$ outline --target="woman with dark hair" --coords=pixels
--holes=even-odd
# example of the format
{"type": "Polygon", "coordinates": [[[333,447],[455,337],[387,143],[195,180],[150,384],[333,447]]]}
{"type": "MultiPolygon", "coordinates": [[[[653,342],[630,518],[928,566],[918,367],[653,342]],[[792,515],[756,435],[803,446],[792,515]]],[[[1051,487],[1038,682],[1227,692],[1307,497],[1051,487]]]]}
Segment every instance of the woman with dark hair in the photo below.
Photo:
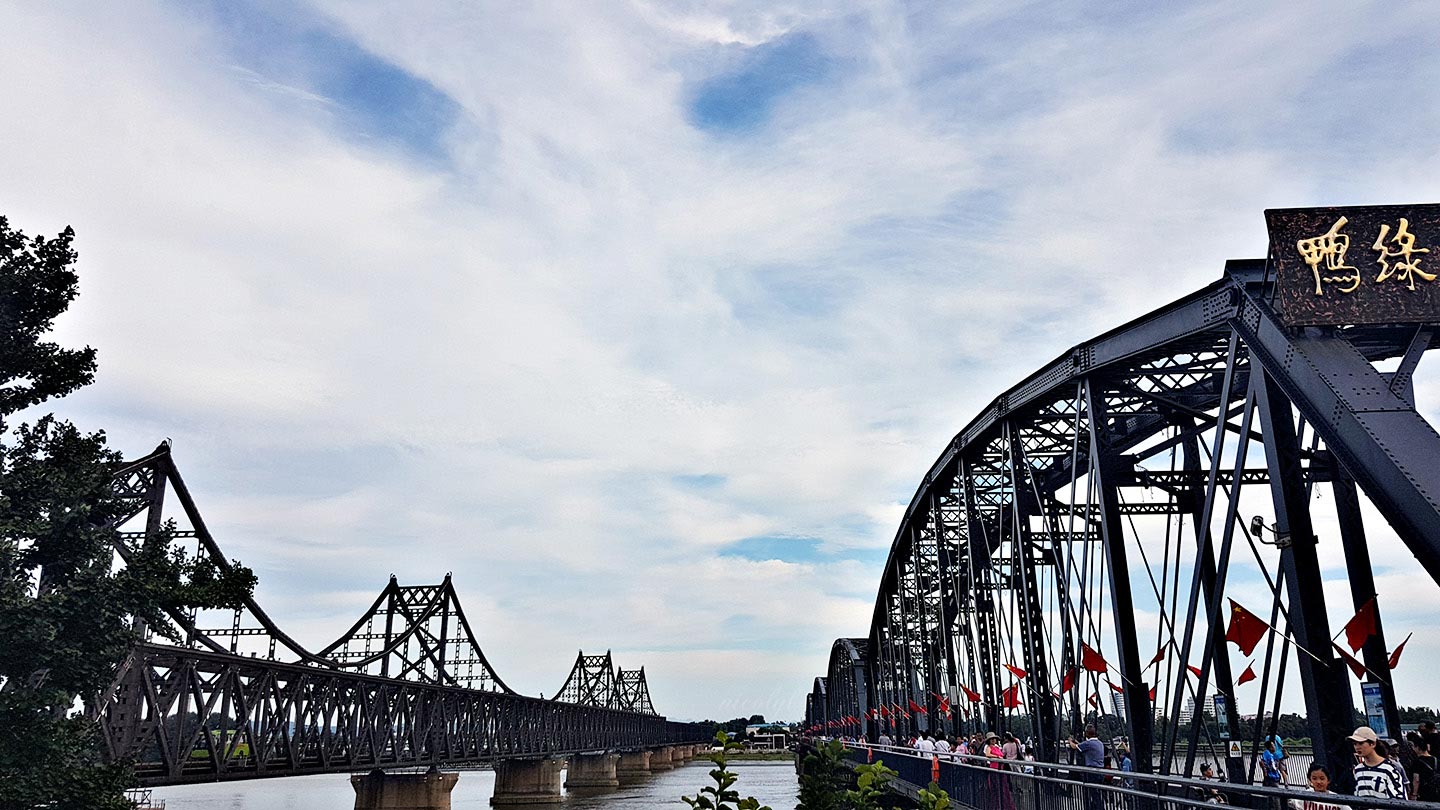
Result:
{"type": "Polygon", "coordinates": [[[1330,785],[1329,771],[1324,765],[1314,764],[1309,769],[1308,780],[1312,792],[1301,798],[1289,799],[1290,810],[1343,810],[1342,805],[1329,801],[1325,801],[1323,797],[1338,795],[1329,789],[1330,785]]]}

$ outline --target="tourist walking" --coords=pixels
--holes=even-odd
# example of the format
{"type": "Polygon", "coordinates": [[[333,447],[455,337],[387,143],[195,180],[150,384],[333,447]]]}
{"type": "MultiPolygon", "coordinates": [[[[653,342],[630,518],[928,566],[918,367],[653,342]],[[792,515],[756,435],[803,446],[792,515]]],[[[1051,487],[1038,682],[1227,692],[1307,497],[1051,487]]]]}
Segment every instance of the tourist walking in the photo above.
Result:
{"type": "Polygon", "coordinates": [[[1387,756],[1388,749],[1380,749],[1380,741],[1375,731],[1366,725],[1358,728],[1348,738],[1352,745],[1358,761],[1354,768],[1355,789],[1354,794],[1358,797],[1377,798],[1389,800],[1404,800],[1408,798],[1406,780],[1402,768],[1387,756]]]}

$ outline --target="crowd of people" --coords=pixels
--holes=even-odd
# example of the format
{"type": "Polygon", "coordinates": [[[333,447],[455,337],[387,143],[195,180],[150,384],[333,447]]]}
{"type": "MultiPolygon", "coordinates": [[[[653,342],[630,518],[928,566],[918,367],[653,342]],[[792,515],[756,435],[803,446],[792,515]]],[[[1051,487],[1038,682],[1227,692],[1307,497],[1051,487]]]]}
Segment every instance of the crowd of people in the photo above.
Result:
{"type": "MultiPolygon", "coordinates": [[[[1435,722],[1426,722],[1400,740],[1385,740],[1368,726],[1359,727],[1347,738],[1354,752],[1354,766],[1344,765],[1346,792],[1362,798],[1440,802],[1440,760],[1435,755],[1440,739],[1435,722]]],[[[880,746],[906,748],[952,761],[966,755],[988,758],[990,768],[1034,771],[1023,763],[1035,761],[1033,740],[1020,740],[1015,734],[991,732],[956,736],[925,733],[898,742],[882,731],[877,741],[880,746]]],[[[1135,788],[1134,766],[1126,742],[1116,739],[1108,752],[1093,726],[1087,726],[1082,739],[1071,737],[1065,741],[1073,764],[1095,769],[1119,771],[1113,778],[1086,773],[1084,782],[1106,781],[1128,788],[1135,788]]],[[[1317,764],[1309,766],[1306,780],[1309,790],[1289,800],[1290,810],[1344,810],[1332,785],[1338,775],[1328,766],[1317,764]]],[[[1266,739],[1257,763],[1263,787],[1288,787],[1290,778],[1289,759],[1282,741],[1274,734],[1266,739]]],[[[1196,798],[1209,803],[1228,804],[1222,777],[1217,776],[1212,763],[1201,764],[1198,780],[1217,784],[1196,786],[1196,798]]]]}

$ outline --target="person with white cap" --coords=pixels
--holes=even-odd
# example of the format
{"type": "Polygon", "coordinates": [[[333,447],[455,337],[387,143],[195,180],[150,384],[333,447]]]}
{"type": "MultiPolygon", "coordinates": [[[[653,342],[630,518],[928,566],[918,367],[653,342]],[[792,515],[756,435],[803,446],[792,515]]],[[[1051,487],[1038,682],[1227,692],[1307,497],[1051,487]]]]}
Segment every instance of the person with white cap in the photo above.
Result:
{"type": "Polygon", "coordinates": [[[1358,727],[1348,738],[1352,743],[1357,760],[1354,770],[1356,796],[1395,800],[1407,800],[1406,779],[1403,771],[1398,763],[1386,757],[1378,749],[1379,737],[1373,729],[1367,726],[1358,727]]]}

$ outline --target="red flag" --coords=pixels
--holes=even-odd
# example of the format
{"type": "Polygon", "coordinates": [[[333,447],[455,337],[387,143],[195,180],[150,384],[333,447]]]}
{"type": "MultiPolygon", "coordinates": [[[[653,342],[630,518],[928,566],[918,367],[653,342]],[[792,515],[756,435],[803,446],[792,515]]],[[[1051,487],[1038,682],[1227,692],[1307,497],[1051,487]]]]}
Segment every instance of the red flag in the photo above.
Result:
{"type": "Polygon", "coordinates": [[[1065,673],[1062,679],[1060,694],[1067,692],[1075,685],[1079,671],[1078,668],[1071,666],[1065,673]]]}
{"type": "Polygon", "coordinates": [[[1358,652],[1368,638],[1376,632],[1375,598],[1371,597],[1345,625],[1343,629],[1349,646],[1352,651],[1358,652]]]}
{"type": "Polygon", "coordinates": [[[981,694],[969,688],[963,684],[959,684],[960,688],[970,702],[981,702],[982,698],[981,694]]]}
{"type": "Polygon", "coordinates": [[[1413,634],[1412,632],[1390,655],[1388,661],[1388,668],[1392,670],[1396,667],[1405,646],[1408,641],[1413,634]]]}
{"type": "Polygon", "coordinates": [[[1107,682],[1111,689],[1117,693],[1122,693],[1124,690],[1122,686],[1114,684],[1113,682],[1107,681],[1107,682]]]}
{"type": "Polygon", "coordinates": [[[1024,679],[1028,676],[1028,671],[1013,665],[1007,664],[1003,666],[1019,679],[1024,679]]]}
{"type": "Polygon", "coordinates": [[[1236,682],[1236,685],[1242,685],[1252,680],[1256,680],[1256,675],[1253,669],[1253,664],[1247,664],[1246,668],[1239,677],[1236,682]]]}
{"type": "Polygon", "coordinates": [[[1197,678],[1202,677],[1202,670],[1195,666],[1191,665],[1187,665],[1187,669],[1197,677],[1197,678]]]}
{"type": "Polygon", "coordinates": [[[875,720],[878,719],[878,711],[874,708],[870,708],[868,711],[868,715],[871,720],[875,720]]]}
{"type": "Polygon", "coordinates": [[[938,693],[932,693],[937,699],[939,712],[943,714],[948,714],[950,711],[950,702],[949,698],[938,693]]]}
{"type": "Polygon", "coordinates": [[[1166,654],[1166,650],[1164,646],[1161,646],[1149,663],[1151,666],[1162,662],[1166,654]]]}
{"type": "Polygon", "coordinates": [[[888,706],[883,705],[879,707],[879,711],[882,716],[888,719],[891,715],[891,712],[888,706]]]}
{"type": "Polygon", "coordinates": [[[1017,708],[1022,702],[1019,695],[1019,685],[1015,684],[1005,690],[1001,696],[1001,705],[1006,708],[1017,708]]]}
{"type": "Polygon", "coordinates": [[[1156,697],[1156,687],[1151,687],[1149,691],[1149,700],[1153,703],[1156,697]]]}
{"type": "Polygon", "coordinates": [[[1364,665],[1338,645],[1339,644],[1331,644],[1357,678],[1363,680],[1365,669],[1364,665]]]}
{"type": "Polygon", "coordinates": [[[1087,645],[1082,643],[1082,667],[1088,671],[1101,672],[1105,672],[1108,668],[1108,664],[1100,653],[1087,645]]]}
{"type": "Polygon", "coordinates": [[[916,704],[916,702],[912,699],[908,701],[910,710],[912,713],[927,714],[926,709],[916,704]]]}
{"type": "Polygon", "coordinates": [[[1257,616],[1247,610],[1231,599],[1231,615],[1230,622],[1226,635],[1226,640],[1236,643],[1243,655],[1249,656],[1269,628],[1267,624],[1257,616]]]}
{"type": "Polygon", "coordinates": [[[1098,705],[1098,694],[1093,693],[1088,697],[1088,702],[1093,706],[1098,705]]]}

